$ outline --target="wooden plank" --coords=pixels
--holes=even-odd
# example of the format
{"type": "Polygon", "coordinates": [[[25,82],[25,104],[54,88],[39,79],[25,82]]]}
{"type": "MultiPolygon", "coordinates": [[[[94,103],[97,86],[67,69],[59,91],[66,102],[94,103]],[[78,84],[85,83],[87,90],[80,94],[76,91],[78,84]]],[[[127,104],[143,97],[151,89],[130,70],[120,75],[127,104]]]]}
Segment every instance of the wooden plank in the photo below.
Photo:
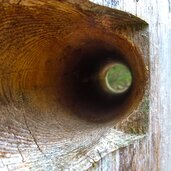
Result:
{"type": "MultiPolygon", "coordinates": [[[[171,159],[171,139],[170,94],[171,90],[170,75],[170,66],[171,22],[170,1],[163,2],[158,0],[147,1],[123,0],[111,1],[113,0],[92,0],[92,2],[115,9],[115,12],[108,8],[97,6],[92,4],[87,1],[71,0],[58,2],[53,0],[44,1],[42,0],[37,1],[29,0],[17,1],[13,0],[5,1],[0,1],[0,36],[1,40],[0,57],[0,107],[1,123],[0,132],[1,136],[0,143],[0,170],[91,170],[138,171],[163,170],[170,171],[171,167],[170,163],[171,159]],[[101,28],[103,30],[110,28],[107,32],[116,32],[115,39],[119,35],[130,41],[130,44],[136,44],[142,51],[147,69],[150,63],[150,98],[149,129],[147,132],[146,120],[142,117],[141,112],[134,112],[135,116],[143,122],[135,121],[134,117],[129,120],[127,117],[125,122],[119,122],[116,127],[116,122],[97,124],[80,120],[68,112],[67,108],[60,108],[56,105],[56,96],[54,86],[57,72],[54,71],[56,67],[61,67],[65,64],[55,65],[54,59],[58,53],[59,57],[62,53],[56,50],[54,45],[57,41],[60,48],[65,44],[63,40],[67,41],[71,45],[79,46],[75,40],[79,40],[79,35],[85,32],[88,38],[92,37],[97,38],[101,28]],[[137,129],[130,134],[131,124],[138,125],[137,129]],[[150,41],[150,62],[148,62],[148,38],[150,41]],[[65,30],[61,28],[60,22],[66,25],[65,30]],[[88,15],[91,19],[89,24],[85,19],[88,15]],[[148,28],[143,20],[149,24],[148,28]],[[111,27],[111,21],[115,21],[111,27]],[[117,11],[118,9],[127,13],[117,11]],[[123,131],[123,132],[116,130],[116,128],[123,131]],[[77,39],[72,39],[75,35],[77,39]],[[92,28],[92,34],[89,33],[92,28]],[[69,42],[68,37],[72,40],[69,42]]],[[[107,38],[101,34],[102,39],[113,41],[109,37],[107,38]]],[[[60,92],[56,94],[60,96],[60,92]]],[[[144,113],[148,114],[148,110],[144,113]]]]}
{"type": "MultiPolygon", "coordinates": [[[[149,23],[150,41],[150,66],[151,70],[150,75],[151,79],[150,84],[150,118],[148,138],[144,144],[148,143],[146,148],[149,150],[149,153],[144,151],[140,153],[140,149],[137,149],[136,153],[138,158],[143,156],[148,158],[146,162],[147,164],[149,161],[149,164],[141,168],[136,168],[139,167],[138,161],[137,164],[134,168],[131,167],[127,170],[171,170],[170,165],[171,157],[169,153],[171,145],[170,136],[171,138],[170,127],[171,120],[170,113],[170,91],[171,93],[170,84],[170,62],[171,62],[169,50],[170,38],[171,17],[170,8],[170,1],[161,2],[156,0],[150,1],[143,1],[139,0],[138,2],[122,1],[120,6],[115,6],[114,8],[120,9],[131,13],[143,19],[149,23]]],[[[94,2],[102,4],[102,1],[94,1],[94,2]]],[[[129,160],[131,157],[129,154],[126,158],[129,160]]],[[[105,2],[103,5],[107,5],[105,2]]],[[[127,150],[125,149],[125,155],[127,150]]]]}

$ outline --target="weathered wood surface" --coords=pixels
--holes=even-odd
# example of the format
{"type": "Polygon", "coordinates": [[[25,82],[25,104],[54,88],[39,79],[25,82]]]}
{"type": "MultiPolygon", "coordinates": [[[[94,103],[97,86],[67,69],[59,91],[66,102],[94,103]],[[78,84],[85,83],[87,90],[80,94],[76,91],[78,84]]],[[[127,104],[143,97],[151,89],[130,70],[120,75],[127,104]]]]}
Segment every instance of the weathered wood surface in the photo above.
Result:
{"type": "MultiPolygon", "coordinates": [[[[150,47],[150,111],[150,121],[149,125],[148,138],[143,142],[143,146],[146,145],[145,150],[141,151],[142,146],[138,146],[135,150],[136,157],[130,153],[125,157],[129,162],[132,158],[133,159],[130,163],[131,166],[125,170],[155,170],[167,171],[171,170],[171,164],[170,166],[171,158],[170,152],[171,150],[171,127],[170,106],[171,102],[170,98],[171,90],[170,74],[171,68],[170,66],[171,62],[170,53],[171,51],[169,46],[171,42],[171,1],[162,1],[156,0],[148,1],[144,0],[134,1],[125,1],[118,1],[119,5],[115,6],[114,8],[120,9],[131,13],[143,19],[149,23],[150,47]],[[139,163],[139,161],[143,161],[146,159],[145,163],[139,163]]],[[[111,2],[113,1],[99,1],[94,0],[94,2],[112,7],[111,2]]],[[[128,146],[122,154],[126,154],[129,148],[128,146]]],[[[111,156],[109,156],[107,160],[107,156],[105,161],[111,160],[111,156]]],[[[120,170],[124,170],[124,167],[120,166],[120,170]]],[[[107,168],[104,163],[103,168],[107,168]]],[[[114,153],[113,158],[117,157],[114,153]]]]}
{"type": "MultiPolygon", "coordinates": [[[[132,0],[128,1],[124,0],[117,1],[111,5],[111,1],[93,1],[97,3],[124,11],[139,17],[144,20],[150,25],[141,27],[145,22],[133,16],[115,11],[113,18],[113,30],[118,34],[128,39],[142,49],[142,55],[144,56],[146,66],[148,66],[148,59],[150,59],[150,101],[149,124],[149,130],[147,131],[147,125],[143,126],[147,120],[141,116],[140,109],[135,115],[140,121],[132,118],[133,126],[139,124],[135,132],[139,135],[129,134],[131,129],[127,128],[129,121],[118,123],[118,127],[112,122],[103,123],[103,124],[83,121],[72,115],[68,115],[67,109],[56,106],[56,102],[61,103],[55,93],[55,89],[56,83],[53,78],[58,79],[55,67],[61,67],[61,72],[64,65],[58,66],[54,60],[55,56],[61,54],[60,50],[56,51],[55,44],[58,41],[58,46],[62,48],[69,36],[81,35],[84,31],[87,37],[92,37],[87,30],[94,29],[88,26],[80,10],[85,10],[88,16],[94,12],[99,14],[93,18],[97,26],[92,33],[96,37],[101,33],[100,28],[106,29],[110,26],[112,19],[107,14],[112,15],[112,10],[93,5],[83,0],[67,0],[72,4],[78,4],[76,9],[68,6],[66,1],[59,2],[54,0],[46,1],[41,0],[37,1],[28,0],[18,1],[11,0],[7,1],[0,1],[0,39],[1,43],[0,68],[0,120],[1,124],[0,131],[1,136],[0,143],[0,170],[89,170],[144,171],[155,171],[159,170],[164,171],[171,170],[170,162],[171,158],[169,151],[171,151],[171,132],[170,125],[171,121],[170,112],[170,70],[171,60],[169,56],[171,24],[170,1],[163,2],[158,0],[149,1],[145,0],[136,1],[132,0]],[[150,56],[148,56],[148,37],[150,41],[150,56]],[[65,22],[65,30],[61,31],[61,27],[65,22]],[[132,26],[125,28],[121,27],[126,24],[132,26]],[[120,130],[124,130],[123,132],[115,130],[114,126],[120,130]],[[69,20],[66,14],[66,10],[69,15],[69,20]],[[56,11],[60,11],[57,16],[56,11]],[[60,34],[60,38],[55,36],[60,34]],[[34,7],[38,7],[36,11],[34,7]]],[[[67,43],[77,46],[74,39],[67,43]]],[[[111,40],[103,35],[102,39],[111,40]]],[[[57,94],[60,98],[61,89],[57,94]]]]}

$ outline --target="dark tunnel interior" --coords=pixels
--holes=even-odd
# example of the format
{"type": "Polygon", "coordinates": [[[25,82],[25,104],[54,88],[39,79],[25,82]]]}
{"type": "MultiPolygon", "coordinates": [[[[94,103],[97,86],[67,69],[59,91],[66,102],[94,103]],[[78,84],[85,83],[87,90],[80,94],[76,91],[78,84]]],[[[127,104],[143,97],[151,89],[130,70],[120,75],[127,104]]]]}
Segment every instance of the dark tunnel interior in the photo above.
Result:
{"type": "Polygon", "coordinates": [[[98,40],[86,40],[84,45],[76,48],[67,47],[66,53],[64,58],[66,65],[63,73],[62,80],[61,84],[63,88],[63,103],[64,107],[68,107],[72,112],[70,112],[74,114],[83,119],[90,121],[105,121],[116,118],[122,116],[127,108],[127,104],[129,104],[130,97],[132,96],[134,90],[132,85],[126,92],[120,94],[110,93],[104,90],[104,89],[100,83],[99,74],[103,68],[112,63],[121,63],[127,66],[130,70],[133,76],[133,80],[132,84],[134,84],[134,74],[133,69],[128,60],[128,57],[120,51],[120,50],[104,41],[98,40]]]}

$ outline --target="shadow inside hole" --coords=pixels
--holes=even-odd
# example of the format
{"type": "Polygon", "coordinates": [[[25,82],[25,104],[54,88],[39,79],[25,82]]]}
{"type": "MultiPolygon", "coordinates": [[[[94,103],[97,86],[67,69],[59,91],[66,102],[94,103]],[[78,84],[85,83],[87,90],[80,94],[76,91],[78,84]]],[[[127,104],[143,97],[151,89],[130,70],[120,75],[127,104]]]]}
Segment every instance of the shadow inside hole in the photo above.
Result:
{"type": "Polygon", "coordinates": [[[116,63],[121,63],[128,67],[131,72],[131,68],[128,63],[127,59],[126,54],[122,54],[119,50],[112,46],[107,44],[106,42],[98,41],[91,41],[93,42],[88,42],[82,46],[75,48],[71,49],[66,53],[65,60],[66,64],[62,83],[63,91],[63,107],[67,108],[70,112],[70,113],[75,115],[85,120],[89,121],[96,122],[96,121],[101,122],[120,117],[124,114],[127,107],[127,102],[132,91],[132,85],[124,92],[119,94],[115,94],[109,93],[104,90],[100,84],[100,81],[98,75],[102,68],[109,63],[118,62],[116,63]]]}

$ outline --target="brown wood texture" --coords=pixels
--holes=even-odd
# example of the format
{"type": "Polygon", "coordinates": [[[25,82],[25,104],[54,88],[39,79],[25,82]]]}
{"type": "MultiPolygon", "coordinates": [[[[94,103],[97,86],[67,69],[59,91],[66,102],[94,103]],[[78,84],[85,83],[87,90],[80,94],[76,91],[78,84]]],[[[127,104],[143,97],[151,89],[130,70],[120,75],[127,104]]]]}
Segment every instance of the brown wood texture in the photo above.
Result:
{"type": "Polygon", "coordinates": [[[169,1],[164,4],[156,0],[150,1],[119,1],[115,5],[108,1],[93,1],[104,6],[100,6],[83,0],[58,1],[54,0],[24,0],[18,1],[11,0],[7,1],[0,1],[0,136],[0,170],[41,170],[45,171],[54,170],[90,170],[143,171],[170,170],[169,165],[170,157],[168,153],[170,146],[170,120],[169,113],[170,109],[169,56],[169,42],[170,20],[169,1]],[[132,87],[127,94],[122,97],[116,105],[105,103],[110,102],[108,98],[96,98],[95,89],[91,91],[77,91],[90,89],[81,89],[83,84],[74,80],[80,77],[80,68],[90,68],[92,59],[99,60],[96,56],[104,56],[101,54],[108,54],[119,55],[132,69],[134,81],[132,87]],[[108,5],[114,9],[103,7],[108,5]],[[150,76],[150,91],[148,86],[149,82],[150,76]],[[86,61],[91,63],[86,65],[86,61]]]}

